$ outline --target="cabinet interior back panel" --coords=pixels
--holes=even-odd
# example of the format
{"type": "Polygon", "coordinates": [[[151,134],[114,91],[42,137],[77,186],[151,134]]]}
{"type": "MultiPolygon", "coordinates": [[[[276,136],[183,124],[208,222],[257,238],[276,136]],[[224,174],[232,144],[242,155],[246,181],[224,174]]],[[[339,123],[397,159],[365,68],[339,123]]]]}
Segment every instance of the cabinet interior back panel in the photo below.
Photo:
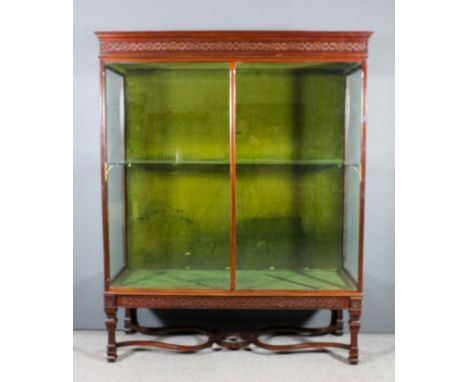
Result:
{"type": "Polygon", "coordinates": [[[174,268],[185,269],[225,269],[230,263],[230,197],[229,166],[197,166],[137,165],[127,170],[127,221],[128,243],[128,263],[130,267],[142,268],[146,267],[164,269],[174,268]]]}
{"type": "Polygon", "coordinates": [[[292,64],[239,64],[237,68],[236,128],[237,158],[241,160],[254,159],[302,160],[313,159],[342,159],[344,144],[344,118],[346,78],[342,71],[316,66],[299,66],[292,64]]]}
{"type": "MultiPolygon", "coordinates": [[[[237,148],[237,160],[244,165],[237,168],[237,262],[239,270],[266,270],[276,272],[271,274],[281,277],[281,271],[292,272],[297,275],[307,274],[311,269],[336,270],[342,267],[343,203],[343,167],[346,78],[341,65],[273,64],[252,64],[240,64],[237,68],[236,130],[237,148]]],[[[243,277],[238,277],[238,288],[249,289],[254,282],[247,276],[255,274],[245,273],[243,277]]],[[[320,276],[326,278],[334,273],[324,273],[320,276]]],[[[271,290],[276,288],[271,281],[271,290]]],[[[266,283],[263,288],[269,289],[266,283]]]]}
{"type": "MultiPolygon", "coordinates": [[[[127,161],[137,163],[127,169],[127,211],[128,268],[197,270],[210,269],[226,270],[230,263],[230,207],[229,148],[229,70],[226,64],[153,64],[126,66],[126,132],[127,161]]],[[[226,271],[217,287],[229,287],[230,275],[226,271]]],[[[184,285],[184,280],[179,280],[178,286],[184,285]]],[[[186,287],[193,286],[187,280],[186,287]]]]}
{"type": "Polygon", "coordinates": [[[177,64],[154,64],[148,67],[137,66],[128,70],[126,74],[126,143],[128,160],[171,160],[179,162],[190,160],[229,160],[229,70],[227,64],[193,64],[189,65],[177,64]]]}

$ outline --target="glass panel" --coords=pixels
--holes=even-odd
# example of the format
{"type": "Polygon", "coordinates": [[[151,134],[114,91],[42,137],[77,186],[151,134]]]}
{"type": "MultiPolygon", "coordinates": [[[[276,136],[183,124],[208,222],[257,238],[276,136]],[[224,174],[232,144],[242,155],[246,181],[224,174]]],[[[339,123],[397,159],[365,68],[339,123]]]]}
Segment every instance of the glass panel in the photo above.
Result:
{"type": "Polygon", "coordinates": [[[360,203],[360,166],[346,166],[345,172],[346,192],[344,218],[344,267],[353,280],[358,281],[358,276],[359,241],[359,225],[360,203]]]}
{"type": "Polygon", "coordinates": [[[109,239],[110,260],[109,258],[110,273],[110,277],[113,278],[121,272],[125,265],[125,238],[124,183],[124,170],[122,166],[112,165],[107,168],[106,174],[107,178],[108,219],[109,239]]]}
{"type": "Polygon", "coordinates": [[[362,122],[362,70],[359,68],[346,77],[346,121],[345,125],[346,141],[346,163],[355,164],[359,164],[361,157],[362,122]]]}
{"type": "Polygon", "coordinates": [[[236,212],[237,222],[237,288],[242,289],[330,289],[355,289],[355,284],[343,269],[343,214],[346,99],[347,74],[356,64],[239,64],[237,68],[236,130],[237,158],[236,212]]]}
{"type": "Polygon", "coordinates": [[[227,64],[129,64],[125,65],[121,64],[118,68],[125,67],[126,111],[126,156],[129,161],[141,161],[164,160],[176,163],[195,160],[217,161],[229,159],[228,115],[229,111],[229,70],[227,64]]]}
{"type": "Polygon", "coordinates": [[[106,157],[108,162],[118,162],[123,160],[124,156],[123,142],[124,138],[124,77],[119,73],[106,67],[105,77],[106,89],[106,144],[106,157]]]}
{"type": "Polygon", "coordinates": [[[152,164],[150,165],[133,165],[127,169],[127,221],[128,243],[128,268],[112,285],[120,287],[189,288],[230,288],[230,215],[229,204],[230,196],[229,165],[185,165],[173,166],[152,164]]]}
{"type": "Polygon", "coordinates": [[[237,154],[240,160],[258,159],[273,160],[343,160],[343,129],[345,98],[345,78],[341,68],[329,67],[323,65],[303,64],[239,64],[237,68],[236,130],[237,154]]]}
{"type": "Polygon", "coordinates": [[[228,289],[230,285],[230,203],[229,138],[229,72],[227,64],[112,64],[111,69],[123,74],[125,95],[125,132],[126,154],[120,162],[125,169],[127,260],[124,270],[110,283],[114,287],[145,288],[167,288],[228,289]]]}
{"type": "Polygon", "coordinates": [[[358,279],[359,243],[360,189],[360,180],[361,169],[360,165],[361,157],[362,125],[362,69],[358,67],[347,75],[346,106],[346,122],[345,126],[346,142],[346,148],[345,153],[347,166],[345,168],[344,235],[343,246],[344,268],[348,274],[356,283],[358,279]]]}
{"type": "Polygon", "coordinates": [[[346,289],[348,285],[340,270],[341,262],[342,228],[342,168],[338,166],[302,166],[298,165],[272,166],[244,165],[238,167],[237,190],[237,286],[241,289],[346,289]]]}

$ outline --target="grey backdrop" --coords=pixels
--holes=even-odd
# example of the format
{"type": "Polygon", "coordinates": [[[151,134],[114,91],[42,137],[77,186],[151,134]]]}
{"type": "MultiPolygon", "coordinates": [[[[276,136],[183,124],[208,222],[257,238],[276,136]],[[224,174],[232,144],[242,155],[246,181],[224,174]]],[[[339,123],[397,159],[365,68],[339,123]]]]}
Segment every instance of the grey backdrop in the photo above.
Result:
{"type": "MultiPolygon", "coordinates": [[[[103,286],[102,236],[101,221],[99,161],[99,127],[98,44],[93,32],[99,30],[301,30],[374,30],[369,49],[367,178],[364,280],[365,284],[362,323],[362,332],[394,332],[394,5],[392,0],[303,0],[299,1],[249,0],[226,1],[214,0],[75,0],[74,8],[74,325],[76,329],[104,329],[104,320],[102,300],[103,286]]],[[[261,313],[235,312],[186,312],[181,315],[145,311],[142,315],[142,322],[173,323],[186,319],[195,320],[208,325],[228,325],[233,322],[242,322],[246,325],[262,324],[265,320],[309,324],[320,324],[328,318],[324,313],[315,315],[299,312],[288,314],[265,312],[261,313]]]]}

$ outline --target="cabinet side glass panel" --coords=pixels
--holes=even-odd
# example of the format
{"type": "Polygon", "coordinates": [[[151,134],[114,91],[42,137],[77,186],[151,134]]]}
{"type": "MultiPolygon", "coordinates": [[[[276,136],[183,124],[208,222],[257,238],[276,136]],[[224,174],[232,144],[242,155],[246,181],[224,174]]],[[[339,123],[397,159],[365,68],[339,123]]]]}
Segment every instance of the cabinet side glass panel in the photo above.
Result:
{"type": "Polygon", "coordinates": [[[123,188],[124,176],[124,168],[119,165],[111,165],[106,169],[107,187],[108,219],[109,241],[109,262],[110,278],[113,279],[124,269],[125,265],[125,204],[123,188]]]}
{"type": "Polygon", "coordinates": [[[345,171],[345,185],[346,189],[344,219],[344,249],[343,247],[344,254],[343,265],[349,276],[357,283],[358,277],[359,240],[359,225],[360,203],[360,166],[346,166],[345,171]]]}
{"type": "MultiPolygon", "coordinates": [[[[109,270],[111,279],[115,277],[122,271],[125,266],[125,218],[124,209],[125,205],[124,194],[124,169],[120,166],[106,165],[108,216],[109,248],[109,270]]],[[[121,162],[124,157],[123,143],[124,123],[124,79],[123,75],[106,67],[105,75],[106,127],[106,163],[121,162]]]]}
{"type": "Polygon", "coordinates": [[[361,155],[362,125],[362,114],[363,110],[362,105],[362,71],[359,67],[346,77],[346,105],[345,138],[346,142],[345,159],[346,163],[356,165],[360,165],[361,155]]]}
{"type": "Polygon", "coordinates": [[[120,162],[124,160],[124,114],[124,76],[121,74],[109,68],[106,68],[105,75],[106,113],[106,161],[110,163],[120,162]]]}
{"type": "Polygon", "coordinates": [[[236,134],[237,160],[236,212],[237,220],[237,285],[238,289],[329,290],[355,289],[355,285],[343,269],[343,243],[345,143],[346,72],[357,64],[346,63],[282,64],[256,64],[250,63],[237,65],[236,134]]]}
{"type": "Polygon", "coordinates": [[[345,126],[346,142],[345,159],[346,163],[345,170],[345,186],[344,217],[343,222],[344,226],[343,247],[343,262],[344,268],[349,276],[356,282],[358,281],[359,257],[359,238],[360,234],[359,219],[360,214],[361,158],[361,148],[363,119],[362,115],[363,111],[362,104],[362,69],[358,67],[347,76],[346,99],[346,117],[345,126]]]}
{"type": "Polygon", "coordinates": [[[230,289],[230,203],[229,148],[229,69],[227,64],[199,64],[155,63],[151,64],[113,64],[113,69],[124,73],[125,82],[125,136],[126,158],[120,165],[125,166],[126,208],[127,262],[125,269],[111,283],[111,287],[140,288],[199,289],[230,289]]]}

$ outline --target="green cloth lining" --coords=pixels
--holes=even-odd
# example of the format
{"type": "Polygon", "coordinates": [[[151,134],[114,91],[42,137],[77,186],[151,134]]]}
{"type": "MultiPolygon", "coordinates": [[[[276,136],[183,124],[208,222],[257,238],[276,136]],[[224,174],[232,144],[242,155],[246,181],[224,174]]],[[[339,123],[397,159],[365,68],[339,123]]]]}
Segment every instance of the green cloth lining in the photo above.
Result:
{"type": "MultiPolygon", "coordinates": [[[[355,289],[355,286],[341,270],[309,269],[294,272],[294,271],[279,269],[247,270],[237,269],[236,274],[237,290],[260,290],[330,290],[355,289]]],[[[230,269],[220,270],[174,269],[159,270],[155,269],[127,268],[111,283],[112,287],[121,288],[150,288],[173,289],[230,289],[230,269]]]]}

